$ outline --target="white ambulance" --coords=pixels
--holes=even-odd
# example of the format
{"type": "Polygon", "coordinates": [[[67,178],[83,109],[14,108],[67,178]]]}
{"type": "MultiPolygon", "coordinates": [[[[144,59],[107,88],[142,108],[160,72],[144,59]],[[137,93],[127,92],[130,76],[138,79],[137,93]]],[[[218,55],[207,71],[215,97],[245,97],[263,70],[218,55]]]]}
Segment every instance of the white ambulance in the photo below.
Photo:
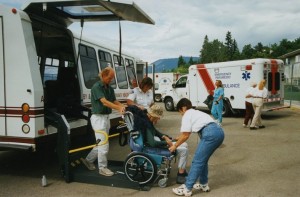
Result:
{"type": "Polygon", "coordinates": [[[174,85],[168,90],[166,95],[163,99],[166,110],[170,111],[174,110],[178,101],[182,98],[187,98],[191,100],[193,106],[197,108],[207,108],[207,105],[203,103],[207,97],[215,88],[215,80],[221,80],[223,84],[225,97],[224,102],[223,115],[225,116],[233,113],[237,113],[241,110],[245,110],[245,96],[247,88],[250,87],[250,82],[258,82],[264,78],[267,82],[266,87],[268,90],[268,96],[264,103],[263,111],[268,111],[283,108],[289,106],[284,106],[284,65],[282,60],[276,59],[250,59],[246,60],[232,61],[226,62],[190,65],[188,74],[180,77],[174,85]]]}
{"type": "MultiPolygon", "coordinates": [[[[34,151],[43,146],[48,147],[48,143],[55,142],[58,130],[64,128],[68,128],[68,134],[83,143],[90,139],[81,136],[94,136],[89,134],[88,123],[90,113],[90,88],[99,79],[97,75],[104,68],[110,65],[115,69],[116,75],[111,85],[114,87],[118,101],[124,102],[134,86],[132,82],[143,78],[144,74],[136,70],[144,71],[143,65],[135,58],[129,55],[121,54],[118,49],[114,50],[99,44],[91,39],[87,39],[74,35],[67,27],[75,21],[83,28],[83,23],[91,21],[119,21],[124,20],[150,24],[154,24],[153,20],[135,4],[128,4],[99,0],[34,0],[26,3],[21,10],[0,4],[0,150],[7,149],[27,150],[34,151]]],[[[114,111],[111,117],[112,126],[119,123],[120,115],[114,111]]],[[[98,33],[105,34],[105,29],[98,33]]]]}
{"type": "Polygon", "coordinates": [[[171,87],[172,87],[172,84],[176,82],[178,79],[180,75],[179,73],[153,73],[155,74],[150,73],[148,76],[153,79],[154,85],[154,99],[156,102],[160,102],[162,98],[162,96],[166,94],[167,90],[171,87]]]}

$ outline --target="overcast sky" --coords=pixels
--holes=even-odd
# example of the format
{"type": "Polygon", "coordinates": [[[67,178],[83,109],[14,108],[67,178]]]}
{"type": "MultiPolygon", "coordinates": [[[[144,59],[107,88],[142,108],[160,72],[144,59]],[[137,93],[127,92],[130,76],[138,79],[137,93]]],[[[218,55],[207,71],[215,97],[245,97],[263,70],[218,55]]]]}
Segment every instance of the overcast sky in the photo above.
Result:
{"type": "MultiPolygon", "coordinates": [[[[232,37],[236,40],[241,51],[244,45],[249,44],[255,45],[260,42],[266,45],[278,43],[284,38],[292,40],[300,37],[300,0],[195,0],[135,0],[134,2],[143,10],[155,21],[155,25],[142,24],[130,22],[122,22],[122,32],[123,50],[145,61],[151,63],[159,59],[168,58],[175,58],[181,55],[186,56],[194,56],[198,57],[206,34],[210,41],[217,39],[225,43],[226,32],[231,31],[232,37]]],[[[119,36],[118,23],[113,22],[99,22],[84,24],[83,36],[86,36],[112,47],[118,49],[119,43],[119,36]]],[[[1,3],[18,6],[16,7],[20,7],[24,0],[0,0],[1,3]]],[[[75,31],[79,32],[79,24],[74,24],[70,27],[75,31]]],[[[133,1],[127,0],[111,0],[113,1],[130,3],[133,1]]]]}

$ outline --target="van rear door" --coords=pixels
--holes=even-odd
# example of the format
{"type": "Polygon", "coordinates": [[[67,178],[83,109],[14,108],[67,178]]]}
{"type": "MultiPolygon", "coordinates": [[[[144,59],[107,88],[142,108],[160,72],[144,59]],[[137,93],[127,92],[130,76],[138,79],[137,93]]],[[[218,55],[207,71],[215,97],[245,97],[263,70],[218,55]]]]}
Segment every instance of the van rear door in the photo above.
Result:
{"type": "Polygon", "coordinates": [[[4,136],[5,135],[6,121],[6,107],[4,93],[5,93],[4,84],[4,72],[2,72],[4,69],[4,65],[3,52],[4,54],[3,45],[4,45],[3,40],[3,31],[2,27],[3,27],[2,21],[2,17],[0,15],[0,136],[4,136]]]}
{"type": "Polygon", "coordinates": [[[80,22],[81,20],[88,21],[115,21],[124,20],[143,23],[150,24],[154,24],[154,21],[135,4],[127,4],[115,2],[106,1],[98,0],[51,0],[45,1],[34,0],[26,2],[22,7],[23,10],[30,15],[31,18],[37,18],[55,22],[64,26],[67,27],[74,22],[80,22]]]}

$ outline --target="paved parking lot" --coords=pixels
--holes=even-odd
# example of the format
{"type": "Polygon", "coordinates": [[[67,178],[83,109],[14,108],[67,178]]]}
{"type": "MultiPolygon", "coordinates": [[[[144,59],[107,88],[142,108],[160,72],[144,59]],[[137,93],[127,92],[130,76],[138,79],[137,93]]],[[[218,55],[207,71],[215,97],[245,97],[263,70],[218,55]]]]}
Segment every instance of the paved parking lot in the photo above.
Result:
{"type": "MultiPolygon", "coordinates": [[[[210,193],[194,192],[192,196],[217,196],[234,197],[232,196],[261,197],[268,196],[273,197],[300,196],[300,128],[299,124],[300,110],[295,108],[279,110],[263,114],[263,122],[267,128],[253,131],[242,127],[243,117],[234,117],[224,118],[223,127],[225,131],[225,139],[223,144],[215,153],[212,157],[209,163],[209,182],[211,189],[210,193]]],[[[176,196],[171,193],[171,188],[178,186],[175,182],[176,173],[176,164],[174,164],[170,177],[168,187],[162,188],[155,186],[148,192],[136,190],[73,182],[71,183],[65,183],[61,177],[58,169],[56,157],[52,155],[41,156],[30,153],[8,152],[0,152],[0,196],[80,196],[143,196],[147,195],[156,196],[176,196]],[[45,174],[49,183],[47,187],[41,187],[41,179],[43,174],[45,174]]],[[[179,129],[181,117],[177,112],[166,112],[163,118],[156,127],[172,136],[176,136],[179,129]]],[[[124,160],[129,150],[129,146],[121,147],[118,144],[117,139],[113,139],[110,145],[111,149],[109,159],[114,160],[124,160]]],[[[196,146],[199,141],[197,135],[192,135],[188,141],[190,150],[189,163],[190,164],[196,146]]]]}

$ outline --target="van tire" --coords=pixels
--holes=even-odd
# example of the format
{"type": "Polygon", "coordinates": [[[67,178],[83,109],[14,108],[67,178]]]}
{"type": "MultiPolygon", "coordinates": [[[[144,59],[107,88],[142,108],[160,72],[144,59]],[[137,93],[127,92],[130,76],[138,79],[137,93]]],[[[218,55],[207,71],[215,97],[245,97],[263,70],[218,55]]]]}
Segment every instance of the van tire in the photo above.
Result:
{"type": "Polygon", "coordinates": [[[222,116],[225,117],[226,117],[230,116],[231,112],[230,105],[225,101],[224,100],[223,109],[222,116]]]}
{"type": "Polygon", "coordinates": [[[154,98],[155,102],[161,102],[161,98],[162,100],[161,95],[162,94],[155,94],[154,98]]]}
{"type": "Polygon", "coordinates": [[[168,111],[174,111],[174,103],[172,98],[166,98],[164,102],[165,104],[165,109],[168,111]]]}

